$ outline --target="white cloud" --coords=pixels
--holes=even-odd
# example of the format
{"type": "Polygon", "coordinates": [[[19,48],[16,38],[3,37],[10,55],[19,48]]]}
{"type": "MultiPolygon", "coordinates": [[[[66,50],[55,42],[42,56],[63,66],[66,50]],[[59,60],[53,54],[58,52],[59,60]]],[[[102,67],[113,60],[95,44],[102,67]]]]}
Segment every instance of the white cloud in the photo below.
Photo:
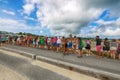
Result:
{"type": "Polygon", "coordinates": [[[31,3],[27,4],[23,6],[24,12],[22,12],[28,15],[30,15],[30,14],[34,9],[35,5],[34,7],[34,4],[31,3]]]}
{"type": "Polygon", "coordinates": [[[37,21],[37,20],[31,17],[25,16],[24,19],[28,20],[37,21]]]}
{"type": "Polygon", "coordinates": [[[109,21],[105,21],[101,19],[95,22],[101,25],[105,25],[116,24],[116,21],[115,20],[109,21]]]}
{"type": "Polygon", "coordinates": [[[10,15],[15,15],[15,13],[11,11],[6,10],[2,10],[2,12],[10,15]]]}
{"type": "Polygon", "coordinates": [[[31,33],[38,34],[41,28],[39,27],[41,26],[34,26],[34,27],[26,25],[27,24],[23,22],[25,21],[19,21],[21,20],[17,21],[19,20],[6,19],[0,18],[0,30],[3,31],[17,32],[27,32],[31,33]]]}
{"type": "MultiPolygon", "coordinates": [[[[119,7],[120,1],[118,0],[110,1],[106,0],[91,0],[93,1],[87,0],[26,0],[26,4],[23,6],[24,10],[24,13],[28,14],[32,13],[36,6],[38,10],[37,10],[36,14],[38,19],[41,23],[43,28],[44,27],[48,26],[50,28],[52,33],[55,34],[56,31],[58,31],[62,33],[59,33],[63,35],[67,33],[69,36],[69,33],[77,34],[80,33],[81,29],[89,24],[89,22],[90,22],[99,17],[102,12],[107,9],[110,9],[111,13],[112,11],[114,15],[119,16],[119,13],[117,9],[116,11],[116,8],[119,7]],[[118,13],[115,14],[115,12],[117,12],[118,13]]],[[[119,22],[120,20],[117,21],[117,23],[116,25],[116,21],[113,21],[105,22],[101,20],[100,20],[96,23],[101,24],[103,24],[105,29],[104,31],[108,30],[107,29],[106,27],[112,25],[110,26],[114,26],[119,25],[119,22]]],[[[103,29],[104,28],[100,26],[100,28],[95,28],[99,30],[98,33],[100,33],[103,29]]],[[[95,34],[93,29],[93,34],[95,34]]]]}
{"type": "Polygon", "coordinates": [[[117,20],[107,21],[105,21],[101,19],[95,22],[100,26],[98,27],[94,26],[94,27],[89,28],[89,31],[93,32],[91,34],[95,35],[96,33],[96,35],[109,36],[120,36],[120,19],[118,18],[117,20]]]}
{"type": "Polygon", "coordinates": [[[51,0],[53,1],[47,0],[36,0],[38,1],[34,0],[26,0],[26,5],[22,6],[24,7],[24,12],[29,15],[33,10],[35,8],[35,4],[37,4],[37,6],[38,10],[36,14],[38,19],[42,24],[43,27],[47,25],[54,32],[53,30],[55,30],[55,31],[60,29],[61,31],[65,31],[66,33],[66,31],[70,33],[76,33],[80,31],[80,28],[86,25],[91,20],[98,17],[101,14],[102,10],[101,8],[91,8],[88,10],[85,9],[84,5],[82,0],[51,0]],[[89,16],[90,15],[92,16],[89,16]]]}
{"type": "Polygon", "coordinates": [[[105,37],[106,36],[120,36],[120,28],[118,28],[114,30],[108,29],[104,32],[105,37]]]}
{"type": "Polygon", "coordinates": [[[120,27],[120,17],[118,20],[117,18],[116,25],[120,27]]]}

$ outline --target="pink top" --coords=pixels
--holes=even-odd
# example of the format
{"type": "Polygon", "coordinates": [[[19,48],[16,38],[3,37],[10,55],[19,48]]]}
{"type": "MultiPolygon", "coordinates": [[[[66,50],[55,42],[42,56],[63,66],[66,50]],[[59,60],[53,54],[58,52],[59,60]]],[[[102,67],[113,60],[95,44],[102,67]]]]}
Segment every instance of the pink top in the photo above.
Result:
{"type": "Polygon", "coordinates": [[[57,37],[54,37],[53,40],[53,42],[57,42],[57,37]]]}

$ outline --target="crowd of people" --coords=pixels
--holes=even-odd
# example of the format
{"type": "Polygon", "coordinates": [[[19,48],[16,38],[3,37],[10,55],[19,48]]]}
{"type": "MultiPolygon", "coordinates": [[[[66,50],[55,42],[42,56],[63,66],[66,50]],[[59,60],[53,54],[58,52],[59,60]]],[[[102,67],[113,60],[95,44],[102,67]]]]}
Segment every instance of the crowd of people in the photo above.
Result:
{"type": "Polygon", "coordinates": [[[116,59],[116,58],[120,59],[120,39],[117,40],[117,39],[108,40],[107,38],[103,39],[102,39],[98,36],[96,36],[94,40],[89,39],[89,38],[85,40],[82,39],[82,37],[78,37],[74,36],[74,38],[71,33],[67,38],[63,36],[64,37],[56,37],[58,36],[53,37],[41,36],[43,37],[35,36],[16,36],[12,37],[8,35],[1,35],[0,38],[0,45],[3,46],[7,45],[8,44],[17,45],[27,47],[31,47],[43,49],[53,50],[57,52],[63,52],[64,55],[76,53],[79,55],[76,57],[80,58],[83,57],[83,48],[86,53],[86,57],[87,56],[91,55],[91,52],[93,47],[92,42],[96,42],[96,50],[97,54],[96,52],[98,58],[106,56],[107,57],[111,57],[109,58],[116,59]]]}

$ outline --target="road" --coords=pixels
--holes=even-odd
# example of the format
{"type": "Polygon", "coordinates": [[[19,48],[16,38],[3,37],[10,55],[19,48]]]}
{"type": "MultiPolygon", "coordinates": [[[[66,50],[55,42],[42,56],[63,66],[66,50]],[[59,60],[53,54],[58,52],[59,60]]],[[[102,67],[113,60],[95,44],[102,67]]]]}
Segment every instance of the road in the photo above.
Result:
{"type": "MultiPolygon", "coordinates": [[[[4,67],[8,68],[13,71],[15,72],[23,77],[27,78],[25,79],[21,79],[24,80],[90,80],[88,79],[94,80],[98,80],[98,79],[87,76],[76,72],[71,71],[61,68],[60,68],[56,66],[51,65],[47,63],[42,62],[33,60],[34,59],[27,58],[25,57],[12,52],[5,51],[0,49],[0,65],[4,66],[4,67]],[[69,76],[70,75],[72,76],[69,76]]],[[[1,71],[0,73],[2,73],[1,71]]]]}
{"type": "Polygon", "coordinates": [[[21,75],[10,69],[0,64],[0,80],[28,80],[24,75],[24,77],[21,75]]]}
{"type": "Polygon", "coordinates": [[[64,62],[68,62],[73,64],[85,66],[96,69],[105,71],[117,74],[120,74],[120,67],[119,69],[120,63],[119,65],[120,61],[120,60],[116,60],[105,58],[101,58],[99,59],[95,57],[97,56],[92,55],[94,56],[83,56],[83,58],[77,58],[77,54],[73,54],[64,56],[60,53],[57,53],[53,51],[44,50],[33,48],[28,47],[14,46],[9,45],[5,47],[7,48],[14,49],[20,51],[31,53],[33,54],[42,56],[54,59],[63,61],[64,62]]]}

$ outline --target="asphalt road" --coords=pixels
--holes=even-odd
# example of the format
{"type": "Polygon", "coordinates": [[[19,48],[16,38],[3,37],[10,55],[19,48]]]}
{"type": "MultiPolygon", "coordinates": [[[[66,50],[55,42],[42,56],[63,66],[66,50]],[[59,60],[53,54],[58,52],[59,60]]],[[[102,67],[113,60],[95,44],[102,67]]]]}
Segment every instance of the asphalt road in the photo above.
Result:
{"type": "Polygon", "coordinates": [[[34,48],[27,47],[15,46],[13,46],[9,45],[5,47],[9,48],[22,51],[38,55],[46,57],[55,59],[67,62],[78,65],[86,66],[92,68],[99,69],[97,70],[102,70],[113,73],[118,74],[120,74],[120,63],[119,65],[120,61],[120,60],[116,60],[105,58],[101,58],[99,59],[95,57],[97,56],[84,56],[84,57],[79,59],[78,57],[77,59],[77,54],[73,54],[64,56],[62,54],[54,52],[54,51],[43,50],[34,48]]]}
{"type": "Polygon", "coordinates": [[[31,61],[33,60],[29,60],[13,56],[7,55],[9,54],[4,54],[4,53],[0,51],[0,64],[9,68],[12,70],[13,70],[18,73],[22,75],[22,76],[26,76],[29,80],[71,80],[68,78],[53,72],[46,69],[44,69],[36,65],[31,64],[31,61]]]}

